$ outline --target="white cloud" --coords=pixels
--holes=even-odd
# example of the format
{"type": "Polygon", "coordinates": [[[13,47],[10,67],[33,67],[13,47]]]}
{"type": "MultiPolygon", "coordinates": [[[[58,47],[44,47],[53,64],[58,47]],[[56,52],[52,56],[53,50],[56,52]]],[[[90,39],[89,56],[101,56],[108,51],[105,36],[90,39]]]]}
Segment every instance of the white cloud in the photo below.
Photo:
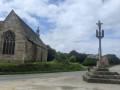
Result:
{"type": "MultiPolygon", "coordinates": [[[[96,37],[95,36],[95,32],[97,28],[98,28],[96,24],[99,19],[104,23],[102,27],[105,31],[105,36],[102,40],[103,52],[103,54],[111,53],[115,53],[116,55],[120,57],[119,50],[120,52],[120,11],[119,13],[120,7],[120,0],[104,0],[104,3],[103,0],[68,0],[62,1],[56,4],[49,3],[49,0],[24,0],[24,2],[21,2],[21,0],[12,0],[8,2],[3,3],[2,0],[0,0],[0,4],[1,8],[0,13],[3,14],[6,12],[8,14],[12,8],[13,9],[14,9],[17,14],[21,17],[27,19],[28,23],[36,27],[41,21],[37,18],[46,18],[47,22],[54,24],[54,28],[41,35],[41,37],[45,43],[50,45],[58,51],[68,52],[74,49],[80,52],[89,53],[98,53],[98,41],[96,37]]],[[[3,18],[1,14],[0,16],[0,20],[4,19],[3,18]]],[[[5,15],[3,15],[4,17],[5,19],[5,15]]]]}

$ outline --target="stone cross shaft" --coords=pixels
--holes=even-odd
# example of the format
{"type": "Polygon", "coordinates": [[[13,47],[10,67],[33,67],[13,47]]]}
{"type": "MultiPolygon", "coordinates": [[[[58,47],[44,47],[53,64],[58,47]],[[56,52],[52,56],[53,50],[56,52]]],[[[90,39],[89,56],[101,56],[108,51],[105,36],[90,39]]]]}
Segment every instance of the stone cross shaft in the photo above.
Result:
{"type": "Polygon", "coordinates": [[[96,30],[96,36],[99,40],[99,61],[101,61],[102,52],[101,49],[101,40],[104,36],[104,30],[101,31],[101,25],[104,24],[100,22],[100,21],[99,19],[98,23],[96,23],[98,26],[98,30],[96,30]]]}

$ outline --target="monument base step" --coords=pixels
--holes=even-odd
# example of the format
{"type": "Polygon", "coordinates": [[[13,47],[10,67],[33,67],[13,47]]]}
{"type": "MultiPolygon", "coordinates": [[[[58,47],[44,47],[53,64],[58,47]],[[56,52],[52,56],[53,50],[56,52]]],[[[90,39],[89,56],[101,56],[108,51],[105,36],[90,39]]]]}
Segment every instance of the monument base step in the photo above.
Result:
{"type": "Polygon", "coordinates": [[[98,78],[92,78],[86,75],[83,75],[83,79],[88,82],[95,83],[100,83],[113,84],[120,84],[120,79],[110,79],[98,78]]]}
{"type": "Polygon", "coordinates": [[[86,76],[87,75],[91,78],[98,78],[111,79],[120,79],[120,75],[98,75],[86,72],[86,76]]]}
{"type": "Polygon", "coordinates": [[[91,70],[92,73],[98,75],[114,75],[114,72],[105,71],[101,71],[91,70]]]}
{"type": "Polygon", "coordinates": [[[94,70],[99,71],[109,71],[109,69],[105,68],[94,68],[94,70]]]}
{"type": "Polygon", "coordinates": [[[86,72],[86,75],[83,75],[83,79],[88,82],[97,83],[102,83],[115,84],[120,84],[120,75],[119,74],[117,75],[116,76],[115,72],[110,72],[109,69],[103,68],[93,68],[93,69],[89,71],[91,72],[86,72]]]}

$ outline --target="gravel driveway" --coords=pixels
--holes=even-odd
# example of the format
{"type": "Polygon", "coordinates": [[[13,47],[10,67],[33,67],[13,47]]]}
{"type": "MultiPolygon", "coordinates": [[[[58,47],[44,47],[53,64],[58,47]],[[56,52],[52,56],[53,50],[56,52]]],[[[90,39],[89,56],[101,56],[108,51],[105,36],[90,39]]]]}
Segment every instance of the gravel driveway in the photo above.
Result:
{"type": "MultiPolygon", "coordinates": [[[[86,71],[77,71],[75,72],[69,72],[53,73],[49,73],[33,74],[29,74],[13,75],[0,75],[0,90],[120,90],[120,85],[114,84],[106,84],[92,83],[88,83],[82,80],[82,75],[85,74],[86,71]]],[[[120,68],[120,64],[119,66],[115,66],[110,69],[111,70],[118,70],[119,72],[120,68]]]]}

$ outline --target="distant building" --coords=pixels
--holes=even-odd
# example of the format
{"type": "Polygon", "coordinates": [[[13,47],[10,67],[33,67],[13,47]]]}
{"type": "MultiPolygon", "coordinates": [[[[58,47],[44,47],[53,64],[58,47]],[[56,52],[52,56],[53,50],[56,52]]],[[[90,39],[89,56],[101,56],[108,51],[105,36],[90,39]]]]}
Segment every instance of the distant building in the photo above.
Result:
{"type": "MultiPolygon", "coordinates": [[[[1,41],[0,46],[0,62],[11,62],[22,63],[32,61],[47,61],[47,48],[46,46],[39,37],[39,35],[34,32],[18,15],[12,10],[9,15],[8,15],[4,21],[0,21],[0,43],[1,41]]],[[[37,30],[37,33],[39,33],[39,30],[37,30]]]]}
{"type": "Polygon", "coordinates": [[[104,64],[105,65],[109,65],[109,62],[106,56],[102,56],[102,61],[104,64]]]}
{"type": "MultiPolygon", "coordinates": [[[[106,56],[102,56],[102,58],[101,58],[103,63],[105,64],[103,65],[109,65],[109,62],[106,56]]],[[[87,58],[94,58],[99,59],[98,54],[93,55],[95,54],[90,54],[90,56],[89,54],[87,58]]]]}
{"type": "Polygon", "coordinates": [[[98,54],[93,55],[95,54],[90,54],[86,57],[91,58],[96,58],[97,59],[98,58],[98,54]]]}

